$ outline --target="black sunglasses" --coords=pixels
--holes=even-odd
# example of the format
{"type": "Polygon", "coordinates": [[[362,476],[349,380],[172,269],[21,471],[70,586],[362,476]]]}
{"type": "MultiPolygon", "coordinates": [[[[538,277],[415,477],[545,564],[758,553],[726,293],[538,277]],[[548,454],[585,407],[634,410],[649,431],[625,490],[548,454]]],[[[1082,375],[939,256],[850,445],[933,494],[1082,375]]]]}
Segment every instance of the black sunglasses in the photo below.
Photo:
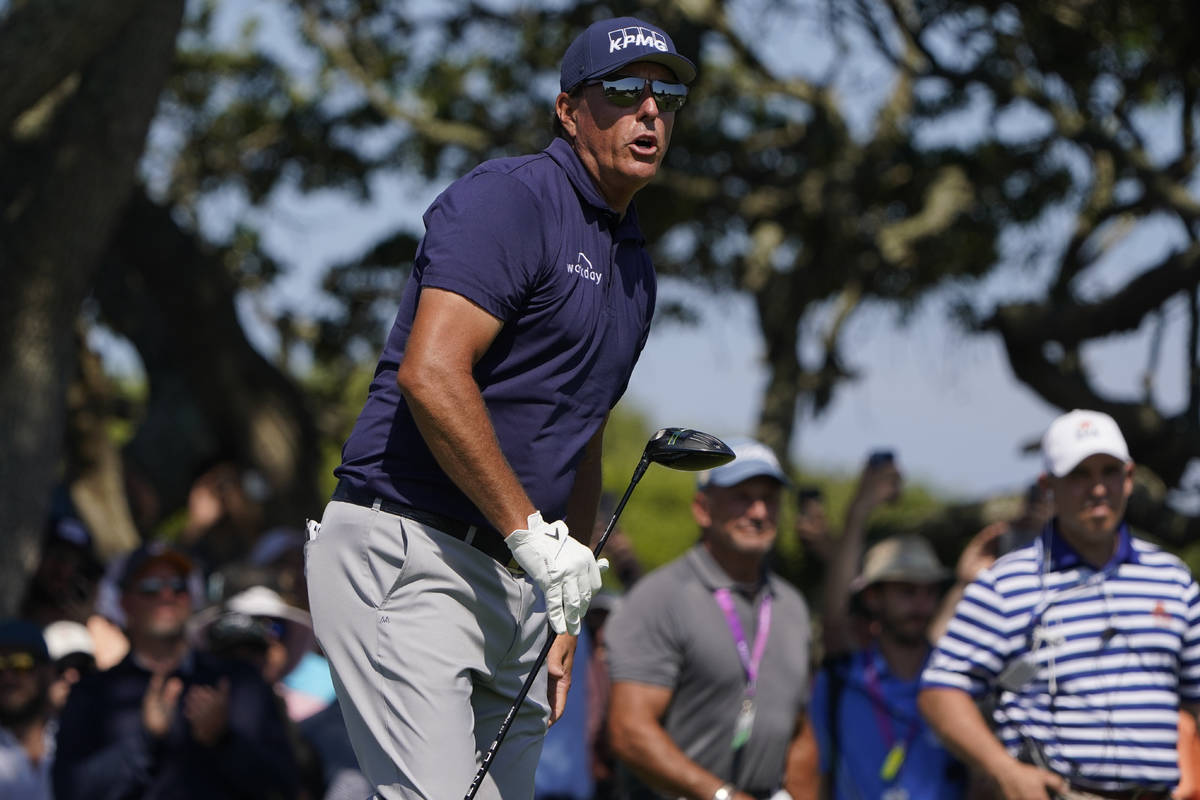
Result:
{"type": "Polygon", "coordinates": [[[183,577],[164,578],[153,577],[143,579],[137,582],[134,587],[139,594],[147,596],[156,596],[165,588],[169,588],[173,594],[177,595],[187,591],[187,582],[183,577]]]}
{"type": "Polygon", "coordinates": [[[682,108],[688,96],[688,87],[681,83],[670,82],[633,76],[625,76],[590,81],[587,85],[600,85],[606,99],[616,107],[626,108],[640,104],[648,85],[660,112],[675,112],[682,108]]]}

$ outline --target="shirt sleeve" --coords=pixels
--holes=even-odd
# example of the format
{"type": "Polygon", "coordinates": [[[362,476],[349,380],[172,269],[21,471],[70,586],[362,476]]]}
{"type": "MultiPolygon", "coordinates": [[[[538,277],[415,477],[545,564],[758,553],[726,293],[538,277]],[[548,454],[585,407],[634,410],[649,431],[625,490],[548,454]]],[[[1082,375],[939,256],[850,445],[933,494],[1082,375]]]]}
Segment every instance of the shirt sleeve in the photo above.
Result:
{"type": "Polygon", "coordinates": [[[480,172],[468,176],[453,185],[436,200],[425,216],[426,232],[418,259],[420,286],[447,290],[467,298],[498,319],[507,320],[522,306],[546,261],[545,231],[552,222],[545,215],[540,203],[527,186],[512,176],[498,172],[480,172]]]}
{"type": "Polygon", "coordinates": [[[639,581],[623,599],[605,627],[611,682],[628,681],[662,686],[670,688],[676,685],[682,665],[684,648],[678,637],[680,629],[672,602],[675,595],[670,581],[654,580],[652,575],[639,581]]]}
{"type": "Polygon", "coordinates": [[[939,641],[920,679],[920,688],[951,688],[964,690],[977,699],[985,694],[1012,655],[1009,622],[1004,615],[1004,599],[997,591],[988,574],[984,575],[968,586],[946,631],[939,641]]]}
{"type": "Polygon", "coordinates": [[[1193,704],[1200,703],[1200,589],[1194,580],[1190,580],[1184,592],[1184,599],[1186,606],[1186,624],[1180,656],[1180,676],[1179,693],[1183,702],[1193,704]]]}

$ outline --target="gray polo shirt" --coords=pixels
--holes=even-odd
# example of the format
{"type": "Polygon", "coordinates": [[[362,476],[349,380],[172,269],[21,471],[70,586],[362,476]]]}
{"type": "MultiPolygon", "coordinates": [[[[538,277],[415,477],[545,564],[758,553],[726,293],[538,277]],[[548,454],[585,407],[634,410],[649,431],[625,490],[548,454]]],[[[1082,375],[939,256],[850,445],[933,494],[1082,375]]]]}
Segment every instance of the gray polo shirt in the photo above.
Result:
{"type": "Polygon", "coordinates": [[[761,792],[782,786],[787,749],[809,696],[810,621],[807,606],[797,590],[777,575],[768,573],[766,585],[750,586],[733,582],[702,545],[697,545],[679,558],[647,575],[624,597],[605,627],[612,680],[669,687],[673,694],[662,723],[667,733],[690,759],[743,790],[761,792]],[[752,647],[756,636],[759,605],[768,590],[772,595],[771,625],[758,678],[755,718],[751,736],[735,759],[731,744],[746,685],[746,675],[727,621],[713,594],[720,587],[732,588],[735,607],[748,644],[752,647]]]}

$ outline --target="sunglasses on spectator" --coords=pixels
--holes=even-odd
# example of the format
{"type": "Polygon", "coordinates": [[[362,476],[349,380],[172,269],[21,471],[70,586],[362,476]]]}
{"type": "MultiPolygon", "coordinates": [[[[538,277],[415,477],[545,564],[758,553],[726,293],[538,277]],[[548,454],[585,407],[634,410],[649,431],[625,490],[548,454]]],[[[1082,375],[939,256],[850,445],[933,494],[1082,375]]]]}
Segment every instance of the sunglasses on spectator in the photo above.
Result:
{"type": "Polygon", "coordinates": [[[29,672],[36,666],[36,660],[32,653],[24,652],[11,652],[6,654],[0,654],[0,672],[8,670],[19,672],[29,672]]]}
{"type": "Polygon", "coordinates": [[[134,588],[137,593],[146,596],[155,596],[161,593],[164,588],[169,588],[173,594],[177,595],[187,591],[187,581],[181,577],[164,578],[156,577],[150,577],[138,581],[134,584],[134,588]]]}
{"type": "Polygon", "coordinates": [[[660,112],[675,112],[682,108],[688,96],[688,87],[681,83],[671,82],[633,76],[619,76],[590,81],[587,85],[600,85],[604,96],[614,106],[627,108],[639,105],[648,86],[660,112]]]}

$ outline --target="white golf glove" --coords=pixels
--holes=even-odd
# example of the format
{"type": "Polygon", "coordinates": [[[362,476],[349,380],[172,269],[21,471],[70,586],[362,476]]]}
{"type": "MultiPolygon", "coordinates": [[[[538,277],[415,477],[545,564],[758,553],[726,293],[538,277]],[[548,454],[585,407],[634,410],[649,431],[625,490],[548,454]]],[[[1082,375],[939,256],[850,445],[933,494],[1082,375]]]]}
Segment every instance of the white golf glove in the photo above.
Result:
{"type": "Polygon", "coordinates": [[[601,568],[607,566],[607,560],[597,561],[586,546],[569,535],[567,525],[561,520],[550,523],[543,522],[541,512],[537,511],[527,517],[527,528],[514,531],[505,539],[515,560],[542,590],[545,596],[549,621],[555,633],[578,634],[592,596],[601,586],[601,568]]]}

